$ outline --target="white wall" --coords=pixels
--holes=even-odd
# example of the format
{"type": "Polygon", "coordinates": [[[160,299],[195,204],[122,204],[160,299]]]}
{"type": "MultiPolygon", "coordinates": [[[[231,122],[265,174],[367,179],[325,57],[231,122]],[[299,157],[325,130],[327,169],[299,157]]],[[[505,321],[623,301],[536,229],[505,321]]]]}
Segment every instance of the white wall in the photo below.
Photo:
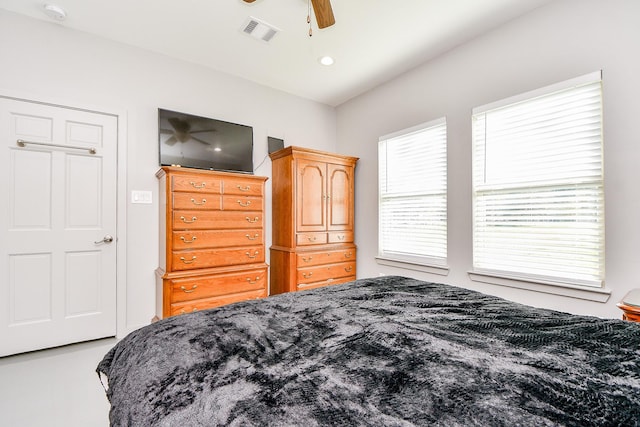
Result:
{"type": "Polygon", "coordinates": [[[458,285],[529,304],[572,312],[619,318],[621,313],[615,305],[627,291],[640,285],[637,269],[640,258],[640,131],[637,125],[640,115],[640,24],[640,3],[636,0],[562,0],[553,2],[417,68],[406,74],[338,107],[338,147],[341,152],[360,157],[356,175],[356,238],[358,246],[358,277],[386,274],[407,274],[422,279],[458,285]],[[472,269],[471,146],[471,111],[474,107],[601,69],[604,77],[604,146],[606,210],[606,285],[612,292],[607,304],[473,282],[466,273],[472,269]],[[379,136],[444,116],[448,119],[448,252],[449,276],[441,276],[378,265],[374,259],[377,249],[377,143],[379,136]]]}
{"type": "MultiPolygon", "coordinates": [[[[119,332],[123,333],[149,323],[155,308],[155,270],[158,266],[158,184],[155,176],[158,166],[157,108],[161,107],[254,126],[254,165],[258,166],[267,154],[267,136],[283,138],[286,145],[297,145],[328,151],[336,151],[336,116],[333,108],[297,97],[221,73],[65,28],[57,24],[34,20],[0,10],[0,94],[86,108],[124,115],[126,128],[119,147],[125,150],[126,169],[117,178],[125,181],[126,194],[119,198],[126,202],[118,208],[125,223],[119,225],[119,236],[126,236],[126,267],[124,283],[118,284],[126,296],[119,298],[119,332]],[[154,202],[150,205],[129,203],[131,190],[151,190],[154,202]]],[[[93,370],[109,347],[98,342],[0,359],[0,412],[3,424],[19,426],[94,426],[107,424],[106,398],[93,370]]],[[[267,181],[266,247],[271,243],[270,181],[267,181]]],[[[271,177],[271,163],[268,158],[256,171],[256,175],[271,177]]]]}

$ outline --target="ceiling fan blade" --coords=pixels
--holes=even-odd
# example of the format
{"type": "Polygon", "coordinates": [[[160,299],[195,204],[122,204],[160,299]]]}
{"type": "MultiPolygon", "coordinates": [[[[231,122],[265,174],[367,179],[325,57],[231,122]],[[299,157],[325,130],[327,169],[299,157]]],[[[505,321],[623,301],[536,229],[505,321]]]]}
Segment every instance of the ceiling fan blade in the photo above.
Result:
{"type": "Polygon", "coordinates": [[[325,28],[331,26],[335,24],[335,20],[333,12],[331,5],[330,0],[311,0],[319,29],[325,28]]]}
{"type": "Polygon", "coordinates": [[[171,146],[172,146],[178,142],[178,139],[174,136],[172,136],[165,141],[164,140],[164,144],[171,146]]]}
{"type": "Polygon", "coordinates": [[[210,145],[210,143],[199,138],[195,137],[192,134],[190,138],[202,144],[206,145],[210,145]]]}

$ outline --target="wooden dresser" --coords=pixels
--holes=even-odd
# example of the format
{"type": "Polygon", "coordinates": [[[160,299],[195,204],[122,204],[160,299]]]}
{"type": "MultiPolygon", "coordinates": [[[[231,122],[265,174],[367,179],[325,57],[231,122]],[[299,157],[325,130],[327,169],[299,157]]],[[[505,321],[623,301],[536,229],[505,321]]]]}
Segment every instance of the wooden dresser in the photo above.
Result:
{"type": "Polygon", "coordinates": [[[271,281],[271,294],[276,294],[347,282],[356,279],[356,246],[354,242],[354,175],[357,158],[296,147],[288,147],[271,154],[272,170],[273,241],[270,249],[271,281]]]}
{"type": "Polygon", "coordinates": [[[160,266],[157,271],[157,316],[161,318],[214,307],[239,301],[267,297],[267,265],[265,261],[264,218],[264,188],[266,177],[174,167],[162,167],[156,175],[160,181],[160,266]]]}

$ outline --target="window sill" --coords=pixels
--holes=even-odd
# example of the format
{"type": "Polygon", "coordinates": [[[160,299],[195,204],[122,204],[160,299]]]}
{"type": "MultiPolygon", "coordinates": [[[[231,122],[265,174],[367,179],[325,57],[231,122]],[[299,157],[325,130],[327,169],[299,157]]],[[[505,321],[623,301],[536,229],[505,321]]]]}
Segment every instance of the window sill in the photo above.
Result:
{"type": "Polygon", "coordinates": [[[449,266],[420,264],[379,257],[375,257],[377,264],[388,266],[400,268],[446,276],[449,274],[449,266]]]}
{"type": "Polygon", "coordinates": [[[604,288],[591,288],[583,286],[564,284],[531,280],[476,272],[471,271],[467,273],[472,281],[473,281],[539,292],[605,303],[609,298],[611,294],[611,290],[604,288]]]}

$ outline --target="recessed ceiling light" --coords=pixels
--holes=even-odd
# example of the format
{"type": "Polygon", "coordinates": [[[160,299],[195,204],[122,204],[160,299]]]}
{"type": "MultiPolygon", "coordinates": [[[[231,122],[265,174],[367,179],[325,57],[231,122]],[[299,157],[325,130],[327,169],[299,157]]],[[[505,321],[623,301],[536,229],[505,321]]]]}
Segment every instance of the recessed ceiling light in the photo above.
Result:
{"type": "Polygon", "coordinates": [[[66,18],[66,12],[60,6],[53,4],[44,4],[43,9],[44,7],[44,13],[51,18],[57,21],[64,21],[66,18]]]}
{"type": "Polygon", "coordinates": [[[335,59],[330,56],[323,56],[319,58],[319,62],[323,65],[328,66],[333,65],[335,61],[333,60],[335,59]]]}

